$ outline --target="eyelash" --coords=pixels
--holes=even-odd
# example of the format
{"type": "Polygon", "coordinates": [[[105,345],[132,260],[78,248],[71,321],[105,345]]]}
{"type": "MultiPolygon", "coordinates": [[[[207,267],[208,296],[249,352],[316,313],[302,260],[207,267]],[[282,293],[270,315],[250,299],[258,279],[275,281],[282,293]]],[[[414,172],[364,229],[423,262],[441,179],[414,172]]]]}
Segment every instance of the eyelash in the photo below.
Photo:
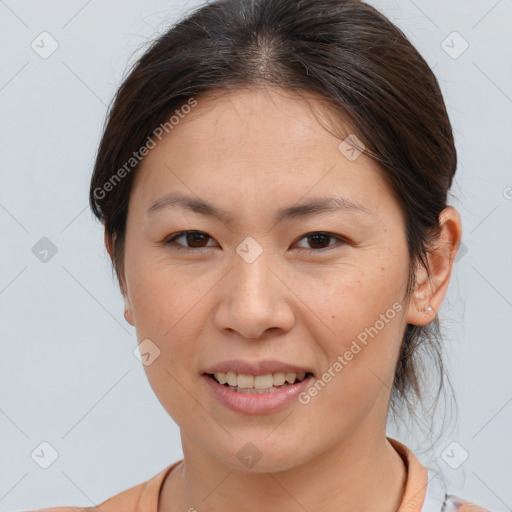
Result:
{"type": "MultiPolygon", "coordinates": [[[[182,231],[167,238],[161,243],[166,246],[170,246],[177,239],[188,234],[198,234],[206,236],[209,240],[213,238],[203,232],[199,231],[190,230],[188,231],[182,231]]],[[[316,235],[324,235],[328,237],[337,239],[342,244],[350,243],[342,237],[326,232],[319,231],[305,234],[297,241],[299,241],[305,238],[310,238],[316,235]]],[[[331,250],[337,247],[338,243],[324,248],[318,249],[308,249],[302,248],[300,249],[309,253],[316,252],[323,252],[331,250]]],[[[194,248],[186,247],[178,245],[175,248],[179,250],[184,250],[190,252],[197,252],[207,248],[208,247],[194,248]]]]}

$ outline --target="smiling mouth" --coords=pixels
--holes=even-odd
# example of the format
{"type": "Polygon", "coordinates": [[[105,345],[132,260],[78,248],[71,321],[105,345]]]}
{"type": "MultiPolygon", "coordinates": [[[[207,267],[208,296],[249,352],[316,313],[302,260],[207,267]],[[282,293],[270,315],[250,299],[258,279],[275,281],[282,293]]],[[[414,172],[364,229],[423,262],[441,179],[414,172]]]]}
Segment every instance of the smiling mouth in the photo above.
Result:
{"type": "Polygon", "coordinates": [[[251,393],[260,394],[274,392],[293,385],[313,376],[312,372],[293,373],[275,372],[277,373],[255,376],[251,375],[237,374],[230,372],[220,372],[212,374],[208,373],[204,374],[226,388],[242,393],[251,393]]]}

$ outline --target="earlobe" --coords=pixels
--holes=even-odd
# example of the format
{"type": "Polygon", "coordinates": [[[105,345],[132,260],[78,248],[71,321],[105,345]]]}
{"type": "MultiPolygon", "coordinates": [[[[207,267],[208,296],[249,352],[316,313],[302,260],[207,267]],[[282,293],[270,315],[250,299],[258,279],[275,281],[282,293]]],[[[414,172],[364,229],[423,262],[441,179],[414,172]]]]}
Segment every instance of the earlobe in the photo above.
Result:
{"type": "Polygon", "coordinates": [[[406,317],[406,321],[408,324],[419,325],[426,325],[435,319],[437,312],[437,310],[432,303],[432,296],[434,295],[433,284],[426,270],[423,266],[417,268],[416,275],[416,286],[409,301],[408,310],[406,317]]]}
{"type": "MultiPolygon", "coordinates": [[[[134,318],[132,309],[130,301],[128,297],[126,287],[122,278],[119,281],[121,292],[123,296],[124,300],[124,317],[127,322],[133,326],[135,326],[134,318]]],[[[106,249],[112,261],[114,261],[114,252],[115,234],[111,235],[105,227],[104,234],[104,241],[106,249]]]]}
{"type": "Polygon", "coordinates": [[[435,319],[445,296],[448,288],[455,258],[460,245],[462,234],[461,220],[457,210],[449,206],[442,211],[439,217],[440,231],[439,239],[435,248],[431,250],[427,257],[429,272],[423,267],[418,269],[416,279],[416,286],[410,301],[406,319],[408,323],[415,325],[426,325],[435,319]]]}
{"type": "Polygon", "coordinates": [[[134,318],[132,309],[130,301],[126,294],[123,295],[124,299],[124,317],[127,322],[133,326],[135,326],[134,318]]]}

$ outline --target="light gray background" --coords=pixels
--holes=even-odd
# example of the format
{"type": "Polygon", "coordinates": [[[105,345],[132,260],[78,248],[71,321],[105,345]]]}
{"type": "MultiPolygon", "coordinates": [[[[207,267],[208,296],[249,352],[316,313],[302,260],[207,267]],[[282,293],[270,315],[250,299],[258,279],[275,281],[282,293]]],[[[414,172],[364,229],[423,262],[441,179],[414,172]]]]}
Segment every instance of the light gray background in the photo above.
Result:
{"type": "MultiPolygon", "coordinates": [[[[140,46],[198,3],[156,0],[28,1],[0,0],[1,67],[0,72],[1,159],[0,222],[2,233],[0,292],[2,354],[0,358],[0,512],[61,505],[91,506],[150,477],[182,456],[178,428],[152,393],[141,364],[132,353],[137,344],[134,329],[124,321],[121,296],[111,276],[101,228],[87,208],[88,181],[107,106],[128,64],[141,54],[140,46]],[[60,456],[48,469],[42,469],[30,456],[43,440],[51,444],[60,456]],[[49,58],[43,59],[30,46],[43,30],[49,32],[60,46],[49,58]],[[46,262],[39,261],[31,249],[42,237],[48,237],[59,251],[46,262]]],[[[395,434],[415,450],[422,463],[435,463],[450,483],[450,490],[493,510],[512,510],[512,375],[512,229],[511,119],[512,113],[512,0],[479,0],[375,0],[371,2],[403,29],[433,68],[443,91],[456,136],[459,164],[450,204],[458,208],[463,220],[463,253],[457,262],[447,298],[440,313],[449,357],[447,362],[459,405],[458,424],[448,430],[429,458],[421,435],[395,434]],[[470,455],[458,469],[452,469],[442,457],[443,450],[455,441],[470,455]],[[443,41],[455,30],[469,43],[469,48],[455,60],[443,48],[443,41]]],[[[453,51],[460,49],[461,40],[447,40],[453,51]]],[[[461,457],[458,445],[451,456],[461,457]]]]}

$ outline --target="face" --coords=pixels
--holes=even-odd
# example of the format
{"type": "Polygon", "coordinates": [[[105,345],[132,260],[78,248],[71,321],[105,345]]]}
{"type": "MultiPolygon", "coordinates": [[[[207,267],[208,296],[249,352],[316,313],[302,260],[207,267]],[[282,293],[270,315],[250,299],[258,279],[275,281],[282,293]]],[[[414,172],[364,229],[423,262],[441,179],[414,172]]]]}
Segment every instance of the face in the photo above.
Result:
{"type": "Polygon", "coordinates": [[[367,436],[385,427],[388,402],[403,333],[408,320],[404,300],[409,266],[403,214],[371,158],[339,150],[341,139],[328,132],[318,121],[322,103],[272,89],[248,90],[198,97],[198,103],[146,156],[137,172],[129,203],[123,275],[126,287],[126,319],[136,327],[138,341],[150,349],[149,364],[144,367],[150,383],[162,405],[179,426],[186,446],[233,468],[249,470],[242,453],[262,455],[252,471],[279,471],[304,463],[359,435],[367,436]],[[313,374],[273,399],[228,390],[205,375],[213,369],[240,368],[240,374],[281,373],[297,367],[313,374]],[[212,216],[212,209],[187,207],[170,199],[170,194],[207,203],[222,214],[212,216]],[[297,208],[313,201],[339,200],[332,209],[297,208]],[[254,366],[227,366],[233,361],[254,366]],[[270,360],[277,366],[261,366],[270,360]]]}

